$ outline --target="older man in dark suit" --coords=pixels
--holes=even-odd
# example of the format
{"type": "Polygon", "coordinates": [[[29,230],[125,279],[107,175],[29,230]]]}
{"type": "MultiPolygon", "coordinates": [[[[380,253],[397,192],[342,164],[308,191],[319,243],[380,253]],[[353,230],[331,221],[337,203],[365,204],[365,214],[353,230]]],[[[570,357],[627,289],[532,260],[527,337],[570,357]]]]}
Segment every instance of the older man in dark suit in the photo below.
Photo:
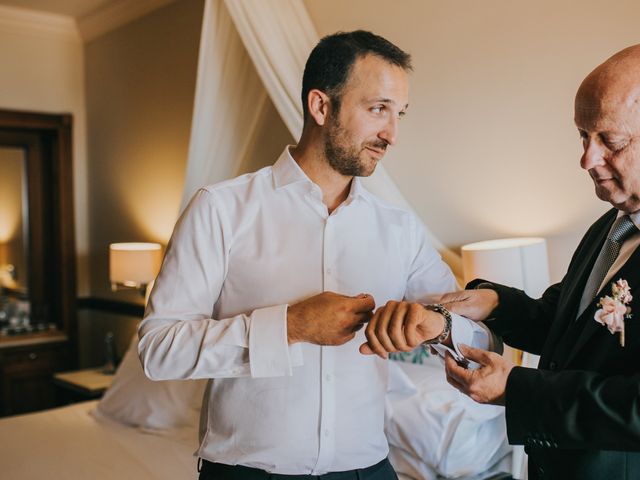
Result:
{"type": "MultiPolygon", "coordinates": [[[[464,368],[449,355],[446,360],[447,376],[450,383],[479,402],[505,405],[509,441],[513,444],[524,444],[529,455],[529,479],[640,479],[640,248],[640,101],[640,44],[619,52],[590,73],[580,86],[575,99],[575,121],[585,150],[580,163],[593,179],[596,195],[614,207],[591,226],[575,252],[564,279],[551,287],[536,301],[517,289],[480,280],[471,282],[465,291],[447,295],[441,300],[450,310],[477,321],[481,321],[509,345],[541,355],[539,369],[517,367],[496,353],[460,346],[457,350],[482,366],[474,370],[464,368]]],[[[392,304],[377,312],[368,328],[368,347],[377,353],[410,347],[408,339],[418,337],[426,317],[398,304],[392,304]]]]}

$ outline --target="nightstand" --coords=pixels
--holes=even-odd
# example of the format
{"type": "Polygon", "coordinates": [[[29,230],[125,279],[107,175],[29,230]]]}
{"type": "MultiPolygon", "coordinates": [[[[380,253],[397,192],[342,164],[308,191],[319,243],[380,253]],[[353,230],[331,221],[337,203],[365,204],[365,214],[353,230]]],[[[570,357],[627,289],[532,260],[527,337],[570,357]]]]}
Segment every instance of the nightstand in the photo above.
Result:
{"type": "Polygon", "coordinates": [[[51,381],[55,372],[63,371],[69,368],[68,356],[69,346],[68,338],[62,332],[47,332],[8,336],[0,336],[0,416],[16,415],[55,407],[58,403],[58,391],[51,381]]]}
{"type": "Polygon", "coordinates": [[[53,377],[53,382],[59,387],[64,390],[64,403],[100,398],[105,391],[110,386],[114,376],[113,374],[108,374],[102,373],[102,368],[93,368],[74,371],[56,373],[53,377]]]}

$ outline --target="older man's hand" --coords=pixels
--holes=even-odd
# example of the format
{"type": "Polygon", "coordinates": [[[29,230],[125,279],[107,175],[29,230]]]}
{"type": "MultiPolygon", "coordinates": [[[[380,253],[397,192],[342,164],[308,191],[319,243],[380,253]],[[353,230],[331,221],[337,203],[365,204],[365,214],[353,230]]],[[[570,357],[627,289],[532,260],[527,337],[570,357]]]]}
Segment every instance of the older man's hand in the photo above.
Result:
{"type": "Polygon", "coordinates": [[[425,341],[437,337],[443,332],[445,323],[444,317],[439,313],[426,310],[423,305],[416,303],[390,301],[384,306],[377,310],[370,321],[365,331],[367,342],[360,346],[360,352],[365,355],[376,354],[382,358],[387,358],[389,352],[409,351],[425,341]]]}
{"type": "Polygon", "coordinates": [[[499,354],[459,344],[459,349],[465,358],[480,364],[480,368],[472,370],[467,369],[459,365],[448,352],[445,361],[445,365],[447,380],[451,385],[477,402],[486,404],[505,405],[505,393],[508,376],[515,365],[499,354]]]}
{"type": "Polygon", "coordinates": [[[439,299],[439,303],[443,304],[448,310],[457,314],[476,321],[482,321],[488,318],[492,311],[498,306],[499,300],[497,292],[491,289],[476,289],[472,290],[464,290],[445,294],[439,299]]]}

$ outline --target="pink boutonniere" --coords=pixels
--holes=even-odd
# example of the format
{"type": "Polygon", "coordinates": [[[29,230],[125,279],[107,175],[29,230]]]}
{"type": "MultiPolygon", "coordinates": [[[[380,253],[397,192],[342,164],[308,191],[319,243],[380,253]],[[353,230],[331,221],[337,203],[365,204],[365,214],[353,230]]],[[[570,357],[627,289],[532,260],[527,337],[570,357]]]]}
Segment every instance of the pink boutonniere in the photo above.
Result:
{"type": "Polygon", "coordinates": [[[595,321],[607,327],[611,334],[620,333],[620,344],[623,348],[625,344],[625,319],[631,318],[631,310],[628,305],[633,298],[630,292],[630,288],[626,280],[620,279],[612,284],[612,296],[607,296],[601,297],[598,306],[602,307],[596,311],[594,317],[595,321]]]}

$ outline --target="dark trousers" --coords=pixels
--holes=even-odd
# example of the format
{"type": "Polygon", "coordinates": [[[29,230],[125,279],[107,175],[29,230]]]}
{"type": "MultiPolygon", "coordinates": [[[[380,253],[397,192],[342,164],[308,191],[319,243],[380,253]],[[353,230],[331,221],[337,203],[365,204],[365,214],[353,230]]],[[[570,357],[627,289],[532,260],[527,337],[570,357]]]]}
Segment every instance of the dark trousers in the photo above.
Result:
{"type": "Polygon", "coordinates": [[[339,472],[333,472],[318,476],[312,475],[294,475],[272,474],[262,470],[239,465],[228,465],[201,460],[199,480],[308,480],[312,479],[323,480],[397,480],[397,476],[387,458],[375,465],[361,469],[339,472]]]}

